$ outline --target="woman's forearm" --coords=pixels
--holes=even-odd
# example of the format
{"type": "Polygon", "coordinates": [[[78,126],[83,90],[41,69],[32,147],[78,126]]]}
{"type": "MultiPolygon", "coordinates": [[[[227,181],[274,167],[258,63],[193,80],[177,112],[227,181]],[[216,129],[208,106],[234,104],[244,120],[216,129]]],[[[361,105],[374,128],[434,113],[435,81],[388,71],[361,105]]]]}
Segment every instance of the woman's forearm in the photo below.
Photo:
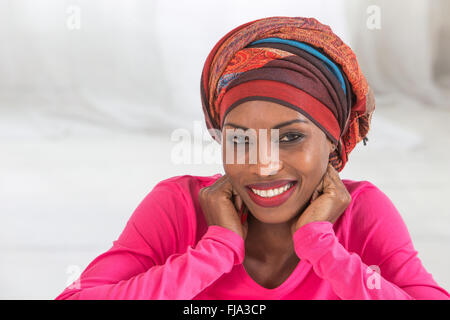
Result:
{"type": "MultiPolygon", "coordinates": [[[[80,280],[81,288],[77,289],[66,289],[56,300],[73,299],[85,300],[102,299],[119,299],[124,300],[133,299],[173,299],[192,299],[224,274],[230,272],[234,265],[242,263],[244,256],[244,243],[242,238],[234,232],[219,226],[210,226],[202,238],[195,247],[188,247],[186,252],[182,254],[174,254],[168,257],[164,264],[152,266],[145,272],[136,275],[128,279],[110,279],[103,281],[98,279],[107,279],[107,271],[98,268],[97,272],[90,272],[88,277],[81,276],[80,280]]],[[[96,264],[92,264],[89,268],[96,268],[96,264]]],[[[110,267],[114,267],[112,262],[110,260],[110,267]]],[[[120,255],[115,258],[120,260],[120,255]]]]}
{"type": "Polygon", "coordinates": [[[411,284],[403,289],[383,277],[383,272],[375,274],[377,266],[369,266],[362,262],[358,254],[348,252],[338,240],[334,233],[331,222],[314,222],[301,227],[294,235],[295,250],[300,259],[304,259],[311,263],[316,274],[323,279],[329,281],[335,293],[342,299],[356,299],[360,300],[371,299],[396,300],[403,299],[449,299],[449,295],[431,279],[427,279],[418,275],[426,273],[424,269],[418,269],[417,261],[412,269],[406,264],[414,262],[408,259],[402,263],[406,276],[410,270],[415,272],[411,277],[411,284]]]}

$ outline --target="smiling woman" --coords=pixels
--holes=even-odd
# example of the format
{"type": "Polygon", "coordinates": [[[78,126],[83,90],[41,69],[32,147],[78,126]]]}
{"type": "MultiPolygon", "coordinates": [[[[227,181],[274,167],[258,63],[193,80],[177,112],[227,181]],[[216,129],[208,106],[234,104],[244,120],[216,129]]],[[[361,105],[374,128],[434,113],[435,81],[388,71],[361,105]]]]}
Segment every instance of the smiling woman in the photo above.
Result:
{"type": "Polygon", "coordinates": [[[59,295],[57,299],[357,299],[449,299],[450,295],[434,281],[419,259],[404,221],[390,199],[369,181],[340,180],[339,174],[348,160],[348,156],[358,142],[365,141],[375,104],[372,92],[360,70],[353,52],[331,30],[314,19],[283,17],[271,17],[250,22],[233,29],[218,42],[206,59],[201,81],[201,95],[207,128],[222,132],[214,137],[222,146],[224,173],[206,177],[186,175],[169,178],[158,183],[137,208],[112,248],[92,261],[76,282],[59,295]],[[241,162],[234,157],[240,147],[244,147],[241,162]],[[252,149],[257,146],[257,161],[251,161],[252,149]]]}
{"type": "MultiPolygon", "coordinates": [[[[265,223],[278,224],[289,220],[299,212],[302,212],[313,191],[319,183],[326,169],[330,154],[335,148],[331,141],[326,138],[325,133],[300,113],[272,102],[262,101],[250,101],[242,104],[227,114],[225,126],[235,126],[229,123],[239,123],[239,127],[249,127],[263,129],[269,132],[275,128],[279,129],[279,136],[278,143],[272,146],[278,148],[278,157],[267,156],[267,161],[258,160],[254,165],[247,161],[243,165],[226,162],[227,150],[232,150],[230,143],[224,144],[224,168],[238,194],[242,195],[244,201],[247,205],[252,216],[265,223]],[[273,206],[280,207],[276,210],[270,210],[273,206]],[[268,208],[267,212],[261,212],[264,208],[268,208]],[[292,193],[296,193],[293,197],[289,197],[292,193]],[[271,168],[271,170],[262,170],[266,168],[271,168]]],[[[261,149],[261,139],[258,143],[261,149]]]]}

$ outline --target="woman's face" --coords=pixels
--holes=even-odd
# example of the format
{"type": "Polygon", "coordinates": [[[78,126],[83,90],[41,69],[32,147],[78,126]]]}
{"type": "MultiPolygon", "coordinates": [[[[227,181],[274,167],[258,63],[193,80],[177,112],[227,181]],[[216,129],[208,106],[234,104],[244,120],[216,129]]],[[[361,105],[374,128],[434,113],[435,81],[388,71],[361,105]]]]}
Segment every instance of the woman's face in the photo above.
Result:
{"type": "Polygon", "coordinates": [[[276,103],[264,101],[248,101],[237,106],[226,115],[222,132],[224,139],[222,144],[224,171],[230,178],[234,189],[240,196],[254,217],[262,222],[275,224],[288,222],[307,206],[314,190],[319,184],[327,168],[330,153],[334,150],[334,146],[326,136],[324,132],[299,112],[276,103]],[[247,143],[253,141],[245,136],[247,129],[253,129],[258,148],[254,149],[247,143]],[[237,156],[239,147],[245,150],[245,161],[237,156]],[[250,161],[251,151],[256,151],[256,160],[250,161]],[[272,128],[279,128],[279,136],[270,136],[277,131],[272,128]],[[275,185],[262,185],[269,182],[275,182],[275,185]],[[278,146],[278,158],[274,151],[278,146]],[[227,152],[234,156],[227,158],[227,152]],[[271,146],[271,141],[277,142],[271,146]]]}

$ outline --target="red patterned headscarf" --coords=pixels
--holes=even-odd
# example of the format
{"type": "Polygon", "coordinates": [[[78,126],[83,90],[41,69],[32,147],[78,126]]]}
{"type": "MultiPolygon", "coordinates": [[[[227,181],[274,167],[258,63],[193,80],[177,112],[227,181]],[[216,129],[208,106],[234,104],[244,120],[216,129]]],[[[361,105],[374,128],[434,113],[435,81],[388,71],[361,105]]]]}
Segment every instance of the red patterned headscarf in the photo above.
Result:
{"type": "Polygon", "coordinates": [[[251,100],[263,100],[275,102],[300,112],[322,129],[330,140],[337,145],[337,149],[330,155],[330,162],[336,170],[341,171],[348,159],[348,155],[361,140],[365,142],[375,104],[373,94],[359,67],[353,51],[327,26],[312,18],[288,17],[270,17],[249,22],[232,30],[218,42],[208,56],[203,69],[201,80],[201,97],[207,128],[221,130],[226,114],[239,104],[251,100]]]}

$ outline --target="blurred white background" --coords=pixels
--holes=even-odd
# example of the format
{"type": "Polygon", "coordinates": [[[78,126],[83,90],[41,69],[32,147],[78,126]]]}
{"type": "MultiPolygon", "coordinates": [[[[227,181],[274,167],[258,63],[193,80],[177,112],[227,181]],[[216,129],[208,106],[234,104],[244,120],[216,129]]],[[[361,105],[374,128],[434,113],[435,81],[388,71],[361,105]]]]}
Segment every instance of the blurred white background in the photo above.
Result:
{"type": "Polygon", "coordinates": [[[450,212],[447,196],[450,192],[449,146],[450,108],[450,2],[443,0],[382,1],[350,0],[294,1],[138,0],[0,0],[0,209],[0,299],[54,299],[97,256],[110,248],[136,207],[157,182],[175,175],[211,175],[223,171],[221,164],[174,164],[170,155],[176,142],[171,140],[172,131],[181,127],[193,132],[195,123],[203,122],[199,85],[202,68],[208,53],[219,39],[234,27],[251,20],[276,15],[314,17],[326,24],[354,49],[366,77],[376,92],[377,103],[367,146],[359,144],[350,155],[350,160],[340,175],[342,179],[369,180],[389,196],[404,218],[424,266],[446,290],[450,290],[450,212]]]}

